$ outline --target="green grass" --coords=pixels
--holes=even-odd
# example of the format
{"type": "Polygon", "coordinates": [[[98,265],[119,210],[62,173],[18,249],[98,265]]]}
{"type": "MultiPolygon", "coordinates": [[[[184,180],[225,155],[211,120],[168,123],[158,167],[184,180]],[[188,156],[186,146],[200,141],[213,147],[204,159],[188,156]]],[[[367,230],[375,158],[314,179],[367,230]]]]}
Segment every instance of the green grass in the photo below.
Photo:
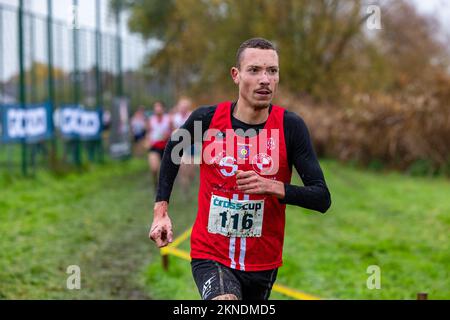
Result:
{"type": "Polygon", "coordinates": [[[146,238],[153,198],[150,181],[145,161],[136,160],[129,162],[120,162],[90,167],[86,172],[57,178],[41,171],[33,179],[5,180],[0,182],[0,298],[13,299],[45,299],[58,298],[65,299],[94,298],[98,299],[148,297],[140,288],[138,276],[140,268],[151,261],[151,244],[146,238]],[[69,265],[78,265],[81,269],[81,282],[82,290],[71,291],[66,289],[66,270],[69,265]]]}
{"type": "MultiPolygon", "coordinates": [[[[154,196],[145,159],[91,166],[83,173],[57,177],[39,171],[33,178],[0,179],[0,299],[82,299],[143,299],[200,299],[192,277],[189,262],[171,256],[169,271],[163,271],[158,250],[147,238],[154,196]],[[81,291],[66,290],[66,267],[78,264],[81,268],[81,291]]],[[[414,178],[395,173],[377,173],[365,171],[327,160],[321,163],[332,194],[333,206],[325,215],[288,205],[283,265],[276,282],[327,299],[415,299],[416,292],[428,292],[430,299],[450,299],[450,279],[448,269],[450,262],[448,233],[450,221],[450,182],[441,178],[414,178]],[[378,265],[381,269],[381,290],[369,290],[366,286],[368,265],[378,265]]],[[[198,181],[194,180],[187,191],[176,184],[169,209],[176,237],[193,223],[196,214],[198,181]]],[[[272,293],[271,299],[288,299],[281,294],[272,293]]],[[[183,250],[189,251],[189,240],[180,245],[183,250]]]]}
{"type": "MultiPolygon", "coordinates": [[[[326,299],[415,299],[418,292],[427,292],[430,299],[450,299],[450,280],[448,268],[450,264],[449,232],[450,218],[450,182],[444,179],[414,178],[395,173],[374,173],[342,165],[332,161],[323,161],[322,165],[332,196],[333,206],[325,215],[296,207],[288,206],[285,244],[284,249],[284,265],[280,270],[276,282],[326,299]],[[368,290],[366,283],[369,276],[366,272],[369,265],[378,265],[381,269],[381,289],[368,290]]],[[[163,271],[159,261],[150,264],[145,274],[148,291],[153,297],[167,299],[198,299],[199,295],[193,282],[188,262],[172,256],[168,273],[163,271]]],[[[175,196],[169,211],[179,234],[194,221],[196,203],[181,202],[175,196]]],[[[271,299],[286,299],[289,297],[273,292],[271,299]]],[[[180,247],[189,251],[189,240],[180,247]]]]}

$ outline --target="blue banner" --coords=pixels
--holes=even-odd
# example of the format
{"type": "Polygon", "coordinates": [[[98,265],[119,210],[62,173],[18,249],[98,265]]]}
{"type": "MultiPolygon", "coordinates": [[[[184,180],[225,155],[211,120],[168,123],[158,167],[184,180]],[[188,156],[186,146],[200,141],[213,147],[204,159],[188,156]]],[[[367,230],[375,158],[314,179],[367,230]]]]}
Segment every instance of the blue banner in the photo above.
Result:
{"type": "Polygon", "coordinates": [[[67,139],[73,139],[77,138],[83,140],[97,140],[101,138],[102,126],[102,109],[90,110],[85,109],[82,105],[63,105],[60,109],[55,112],[55,125],[60,131],[63,137],[67,139]]]}
{"type": "Polygon", "coordinates": [[[42,104],[33,104],[27,105],[23,109],[20,104],[14,104],[0,105],[0,134],[2,142],[8,143],[11,142],[19,142],[24,141],[28,143],[32,143],[42,141],[52,137],[52,133],[50,124],[51,120],[50,115],[50,106],[47,102],[42,104]]]}

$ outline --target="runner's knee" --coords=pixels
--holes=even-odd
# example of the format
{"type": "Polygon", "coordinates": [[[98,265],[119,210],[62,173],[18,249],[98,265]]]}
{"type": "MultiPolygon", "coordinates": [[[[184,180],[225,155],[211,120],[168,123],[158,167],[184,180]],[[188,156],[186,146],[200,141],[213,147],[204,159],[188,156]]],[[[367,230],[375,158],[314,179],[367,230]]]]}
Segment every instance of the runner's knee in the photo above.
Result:
{"type": "Polygon", "coordinates": [[[212,299],[213,300],[238,300],[237,296],[233,294],[222,294],[224,295],[220,295],[212,299]]]}

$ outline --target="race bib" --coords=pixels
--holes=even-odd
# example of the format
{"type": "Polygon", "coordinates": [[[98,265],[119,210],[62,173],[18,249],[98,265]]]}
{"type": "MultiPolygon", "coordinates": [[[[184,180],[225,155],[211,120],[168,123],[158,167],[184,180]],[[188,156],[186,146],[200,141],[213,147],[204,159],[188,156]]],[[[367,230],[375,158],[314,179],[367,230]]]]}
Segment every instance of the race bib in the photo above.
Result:
{"type": "Polygon", "coordinates": [[[212,195],[211,197],[208,226],[208,232],[216,234],[221,234],[228,237],[234,236],[239,237],[261,237],[263,219],[264,205],[264,200],[235,200],[220,196],[212,195]]]}

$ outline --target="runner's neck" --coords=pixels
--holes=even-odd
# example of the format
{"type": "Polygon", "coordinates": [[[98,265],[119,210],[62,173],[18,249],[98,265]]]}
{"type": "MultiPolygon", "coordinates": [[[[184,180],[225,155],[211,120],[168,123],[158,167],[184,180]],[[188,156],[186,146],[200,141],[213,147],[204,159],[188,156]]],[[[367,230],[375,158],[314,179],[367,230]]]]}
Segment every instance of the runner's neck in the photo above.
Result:
{"type": "Polygon", "coordinates": [[[261,124],[267,121],[269,114],[269,107],[261,109],[256,109],[241,102],[241,100],[238,100],[232,114],[235,118],[247,124],[254,125],[261,124]]]}

